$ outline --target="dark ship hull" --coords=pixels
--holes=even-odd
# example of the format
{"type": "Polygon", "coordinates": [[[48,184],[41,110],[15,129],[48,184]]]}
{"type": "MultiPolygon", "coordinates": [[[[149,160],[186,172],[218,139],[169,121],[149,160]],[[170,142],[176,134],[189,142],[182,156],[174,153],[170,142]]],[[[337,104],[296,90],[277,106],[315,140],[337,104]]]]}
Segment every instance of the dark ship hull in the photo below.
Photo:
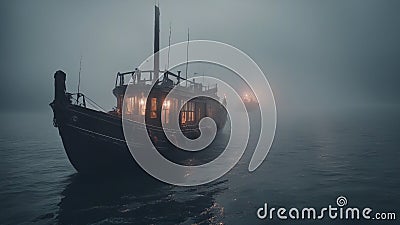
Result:
{"type": "Polygon", "coordinates": [[[54,114],[54,122],[58,129],[67,155],[72,165],[78,172],[89,173],[118,171],[133,170],[139,169],[130,153],[123,136],[121,119],[111,115],[82,107],[69,104],[67,105],[59,105],[53,103],[51,104],[54,114]]]}
{"type": "Polygon", "coordinates": [[[255,110],[259,109],[259,105],[258,102],[254,101],[250,101],[252,102],[244,102],[245,106],[247,111],[250,112],[257,111],[255,110]]]}
{"type": "MultiPolygon", "coordinates": [[[[144,172],[136,162],[130,152],[125,140],[122,127],[121,118],[108,113],[106,113],[71,104],[60,104],[55,101],[50,104],[54,113],[54,124],[58,129],[67,155],[71,163],[76,170],[81,173],[90,173],[111,174],[128,172],[127,173],[143,174],[144,172]]],[[[190,158],[193,157],[193,153],[189,153],[182,151],[177,151],[172,144],[168,141],[163,132],[152,130],[153,138],[158,140],[154,144],[160,153],[170,160],[181,163],[190,158]]],[[[226,111],[224,110],[219,113],[219,118],[215,118],[219,130],[223,128],[226,122],[226,111]]],[[[203,160],[208,161],[217,156],[220,152],[215,152],[211,154],[201,156],[203,160]]],[[[195,137],[197,133],[182,131],[188,137],[195,137]]]]}

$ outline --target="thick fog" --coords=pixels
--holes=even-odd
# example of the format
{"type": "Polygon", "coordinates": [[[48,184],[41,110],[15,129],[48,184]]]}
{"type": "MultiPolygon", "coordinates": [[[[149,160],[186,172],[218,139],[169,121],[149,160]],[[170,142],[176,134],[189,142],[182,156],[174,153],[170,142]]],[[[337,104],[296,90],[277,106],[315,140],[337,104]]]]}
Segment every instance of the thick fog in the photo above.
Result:
{"type": "MultiPolygon", "coordinates": [[[[320,1],[234,1],[161,1],[161,48],[168,46],[169,25],[172,27],[171,44],[187,40],[187,29],[190,28],[190,40],[207,39],[228,43],[247,53],[264,71],[275,94],[278,110],[295,109],[330,109],[369,105],[392,105],[398,103],[399,89],[400,29],[399,1],[340,0],[320,1]]],[[[1,111],[29,111],[50,110],[48,104],[53,100],[53,73],[60,69],[67,73],[67,90],[76,93],[80,59],[82,55],[81,91],[106,109],[111,109],[115,102],[112,92],[116,72],[132,70],[153,52],[154,1],[17,1],[11,1],[2,1],[0,5],[1,43],[0,59],[1,77],[1,111]]],[[[201,74],[205,71],[189,71],[201,74]]]]}

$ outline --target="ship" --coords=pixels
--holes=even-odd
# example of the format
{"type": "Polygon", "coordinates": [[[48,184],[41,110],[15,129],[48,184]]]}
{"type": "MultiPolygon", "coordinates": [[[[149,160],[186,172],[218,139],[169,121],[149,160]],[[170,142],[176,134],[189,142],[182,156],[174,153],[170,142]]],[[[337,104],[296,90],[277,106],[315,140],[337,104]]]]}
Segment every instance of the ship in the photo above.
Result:
{"type": "MultiPolygon", "coordinates": [[[[116,106],[110,111],[99,110],[88,105],[91,101],[84,93],[71,93],[66,91],[66,84],[67,74],[60,70],[54,73],[54,100],[50,103],[53,113],[53,125],[57,128],[69,160],[77,172],[87,174],[120,173],[124,172],[144,174],[144,170],[137,163],[131,153],[124,136],[122,120],[123,120],[123,111],[138,127],[146,129],[152,142],[158,151],[167,158],[178,163],[192,157],[191,153],[184,151],[176,151],[175,147],[168,139],[163,129],[161,121],[179,120],[179,129],[187,138],[194,139],[200,136],[199,123],[202,118],[208,117],[214,120],[217,128],[217,135],[223,129],[227,120],[226,99],[218,97],[218,86],[206,86],[181,76],[180,71],[175,72],[167,70],[159,71],[159,62],[155,59],[153,71],[142,71],[136,70],[125,72],[117,72],[115,86],[112,92],[116,99],[116,106]],[[166,100],[167,94],[177,85],[180,89],[179,94],[170,100],[166,100]],[[194,94],[204,93],[214,98],[198,97],[185,102],[181,100],[194,94]],[[149,85],[154,85],[150,95],[145,99],[141,90],[149,85]],[[134,90],[129,92],[129,97],[127,90],[128,85],[134,90]],[[136,121],[145,121],[145,125],[140,123],[136,121]],[[144,76],[146,72],[150,76],[144,76]],[[183,81],[186,85],[180,85],[183,81]],[[160,73],[159,78],[155,75],[160,73]]],[[[159,52],[159,23],[160,14],[159,7],[155,5],[154,38],[154,53],[159,52]]],[[[215,152],[214,156],[220,154],[215,152]]]]}
{"type": "Polygon", "coordinates": [[[250,112],[254,111],[259,110],[259,104],[256,98],[252,92],[245,92],[241,97],[243,102],[245,106],[247,111],[250,112]]]}

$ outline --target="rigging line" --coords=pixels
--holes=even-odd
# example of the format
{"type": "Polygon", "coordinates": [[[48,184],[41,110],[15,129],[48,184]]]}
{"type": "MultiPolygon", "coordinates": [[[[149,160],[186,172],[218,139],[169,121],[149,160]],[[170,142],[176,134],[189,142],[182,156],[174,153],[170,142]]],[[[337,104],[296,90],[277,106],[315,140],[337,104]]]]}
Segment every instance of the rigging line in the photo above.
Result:
{"type": "Polygon", "coordinates": [[[94,101],[85,95],[85,98],[89,100],[89,105],[90,103],[91,102],[100,109],[104,111],[105,112],[107,111],[99,105],[94,101]]]}
{"type": "Polygon", "coordinates": [[[188,65],[189,49],[189,27],[188,29],[188,33],[187,38],[188,36],[187,41],[187,47],[186,51],[187,49],[186,54],[187,52],[186,57],[187,55],[186,59],[187,57],[186,64],[186,81],[185,83],[187,87],[187,85],[188,69],[188,65]]]}
{"type": "Polygon", "coordinates": [[[100,106],[97,106],[93,103],[90,101],[86,102],[91,106],[95,108],[97,110],[105,111],[102,109],[98,107],[100,106]]]}

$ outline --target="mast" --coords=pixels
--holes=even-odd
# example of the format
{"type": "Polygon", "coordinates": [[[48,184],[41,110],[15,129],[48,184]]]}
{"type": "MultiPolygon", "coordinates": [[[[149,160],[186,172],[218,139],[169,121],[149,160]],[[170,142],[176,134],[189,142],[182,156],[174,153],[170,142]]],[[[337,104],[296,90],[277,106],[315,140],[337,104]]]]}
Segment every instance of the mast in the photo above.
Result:
{"type": "Polygon", "coordinates": [[[80,94],[80,88],[81,76],[82,60],[82,56],[81,54],[80,61],[79,72],[78,76],[78,80],[77,93],[76,103],[77,105],[79,100],[80,94]]]}
{"type": "MultiPolygon", "coordinates": [[[[189,27],[188,30],[187,37],[187,41],[186,56],[186,70],[185,77],[186,75],[186,80],[187,82],[188,72],[188,65],[189,49],[189,27]]],[[[186,85],[187,87],[187,83],[186,81],[186,85]]]]}
{"type": "Polygon", "coordinates": [[[160,27],[159,29],[160,23],[159,19],[160,13],[159,6],[155,5],[155,15],[154,34],[154,66],[153,71],[154,69],[153,81],[154,83],[157,79],[158,81],[159,73],[159,39],[160,27]]]}
{"type": "Polygon", "coordinates": [[[167,66],[166,70],[169,70],[169,63],[170,51],[171,37],[171,22],[170,24],[169,31],[169,35],[168,50],[168,55],[167,62],[167,66]]]}

